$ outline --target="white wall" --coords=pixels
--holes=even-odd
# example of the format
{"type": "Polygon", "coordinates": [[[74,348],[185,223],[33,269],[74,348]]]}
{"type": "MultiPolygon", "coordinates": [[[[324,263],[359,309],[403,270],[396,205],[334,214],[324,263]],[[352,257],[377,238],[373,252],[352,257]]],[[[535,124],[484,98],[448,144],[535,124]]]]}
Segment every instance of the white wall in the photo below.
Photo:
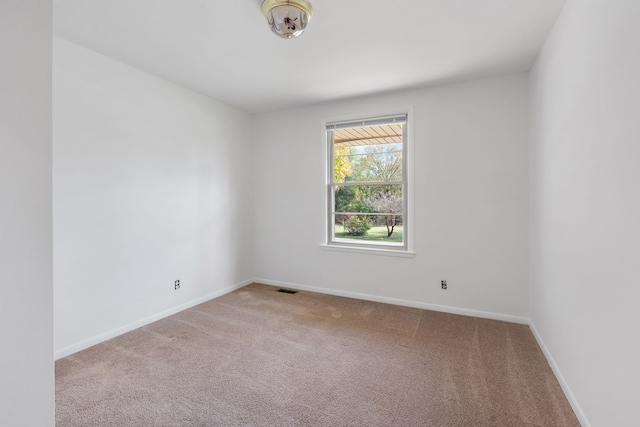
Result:
{"type": "Polygon", "coordinates": [[[640,3],[636,0],[569,0],[545,45],[531,73],[531,319],[584,425],[603,426],[638,426],[638,384],[640,380],[640,313],[638,309],[640,265],[640,58],[638,47],[640,36],[640,3]]]}
{"type": "Polygon", "coordinates": [[[54,38],[54,131],[53,135],[54,302],[56,356],[60,357],[221,292],[252,277],[252,195],[251,154],[249,144],[251,117],[247,114],[58,38],[54,38]],[[175,279],[181,279],[181,290],[174,291],[175,279]]]}
{"type": "Polygon", "coordinates": [[[433,304],[517,317],[521,320],[528,317],[528,74],[520,74],[472,82],[387,94],[259,115],[254,120],[256,237],[255,242],[256,276],[264,281],[315,287],[330,291],[364,294],[370,297],[399,299],[411,303],[433,304]],[[403,109],[413,107],[415,199],[415,259],[325,251],[320,248],[323,218],[322,167],[322,118],[403,109]],[[441,279],[448,280],[449,290],[440,290],[441,279]]]}
{"type": "Polygon", "coordinates": [[[51,126],[51,36],[52,6],[50,0],[3,0],[0,4],[0,266],[2,281],[0,288],[0,335],[2,342],[0,353],[0,425],[13,427],[54,426],[54,385],[52,311],[51,126]]]}

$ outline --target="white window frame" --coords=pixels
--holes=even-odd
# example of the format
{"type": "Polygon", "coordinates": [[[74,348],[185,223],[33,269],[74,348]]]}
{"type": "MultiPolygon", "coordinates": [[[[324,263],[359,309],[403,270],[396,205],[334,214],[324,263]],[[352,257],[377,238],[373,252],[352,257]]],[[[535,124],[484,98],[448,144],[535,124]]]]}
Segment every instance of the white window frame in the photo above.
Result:
{"type": "Polygon", "coordinates": [[[383,112],[326,118],[322,120],[322,158],[323,176],[322,193],[324,210],[322,232],[323,232],[321,248],[327,250],[345,252],[365,253],[401,257],[414,257],[415,253],[413,249],[413,206],[414,202],[413,191],[413,113],[412,109],[404,109],[383,112]],[[352,122],[361,122],[365,125],[377,119],[406,115],[406,121],[403,127],[403,180],[399,182],[356,182],[350,185],[403,184],[403,245],[392,245],[381,242],[334,239],[334,225],[333,216],[334,212],[333,193],[335,187],[345,185],[345,183],[333,183],[334,176],[333,169],[334,165],[333,152],[333,132],[327,131],[328,125],[342,124],[352,122]]]}

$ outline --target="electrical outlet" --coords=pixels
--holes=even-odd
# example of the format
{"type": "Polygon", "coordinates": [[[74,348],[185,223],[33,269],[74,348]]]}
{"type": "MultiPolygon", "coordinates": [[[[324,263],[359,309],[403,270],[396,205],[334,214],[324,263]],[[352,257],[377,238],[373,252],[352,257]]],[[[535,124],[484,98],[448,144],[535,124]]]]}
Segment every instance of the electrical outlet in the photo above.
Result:
{"type": "Polygon", "coordinates": [[[446,280],[442,280],[441,283],[441,288],[444,290],[448,289],[447,288],[447,282],[446,280]]]}
{"type": "Polygon", "coordinates": [[[174,285],[174,289],[176,290],[180,289],[180,280],[175,280],[174,285]]]}

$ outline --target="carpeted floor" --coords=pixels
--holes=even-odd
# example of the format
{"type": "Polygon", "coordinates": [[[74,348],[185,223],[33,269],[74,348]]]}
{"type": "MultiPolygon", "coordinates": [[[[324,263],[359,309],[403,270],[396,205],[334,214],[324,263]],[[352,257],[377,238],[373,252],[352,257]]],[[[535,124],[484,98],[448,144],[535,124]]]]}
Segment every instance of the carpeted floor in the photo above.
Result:
{"type": "Polygon", "coordinates": [[[383,304],[300,291],[294,295],[276,292],[278,288],[254,284],[75,354],[56,362],[56,426],[503,426],[580,426],[535,340],[527,326],[383,304]]]}

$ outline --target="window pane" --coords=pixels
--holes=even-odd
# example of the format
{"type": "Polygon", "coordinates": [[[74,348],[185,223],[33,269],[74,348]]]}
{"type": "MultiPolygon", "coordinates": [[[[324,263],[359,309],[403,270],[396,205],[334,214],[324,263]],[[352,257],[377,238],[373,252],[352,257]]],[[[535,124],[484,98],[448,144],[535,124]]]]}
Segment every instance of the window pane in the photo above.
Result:
{"type": "Polygon", "coordinates": [[[334,194],[334,207],[333,218],[335,226],[335,239],[347,239],[381,241],[392,243],[403,243],[402,233],[403,211],[403,184],[396,185],[362,185],[336,186],[334,194]]]}
{"type": "Polygon", "coordinates": [[[389,144],[364,145],[356,146],[342,146],[336,145],[334,149],[334,176],[335,182],[359,181],[403,181],[402,143],[391,143],[389,144]]]}

